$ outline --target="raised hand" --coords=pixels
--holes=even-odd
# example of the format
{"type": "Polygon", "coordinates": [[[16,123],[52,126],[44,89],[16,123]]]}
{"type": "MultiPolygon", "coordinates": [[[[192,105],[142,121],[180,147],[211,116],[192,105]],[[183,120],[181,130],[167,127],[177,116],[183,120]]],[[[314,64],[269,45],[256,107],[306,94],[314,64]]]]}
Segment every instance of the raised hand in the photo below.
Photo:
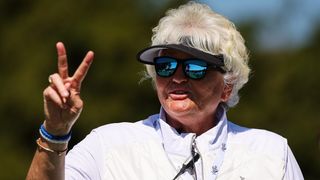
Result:
{"type": "Polygon", "coordinates": [[[50,84],[43,92],[44,100],[44,104],[45,120],[44,125],[47,131],[55,135],[65,135],[70,131],[72,126],[75,122],[79,116],[82,110],[83,106],[83,102],[80,96],[81,85],[92,62],[95,54],[91,51],[87,53],[82,62],[74,74],[70,78],[68,71],[68,64],[67,59],[66,50],[62,42],[58,42],[56,45],[58,57],[58,73],[53,74],[49,76],[49,80],[50,84]]]}

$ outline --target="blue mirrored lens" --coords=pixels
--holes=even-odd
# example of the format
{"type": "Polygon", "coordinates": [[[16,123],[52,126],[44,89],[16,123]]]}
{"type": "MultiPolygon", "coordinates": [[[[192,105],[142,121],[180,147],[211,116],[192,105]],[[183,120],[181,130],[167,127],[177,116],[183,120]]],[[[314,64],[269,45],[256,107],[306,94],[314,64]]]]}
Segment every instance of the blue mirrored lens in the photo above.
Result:
{"type": "Polygon", "coordinates": [[[207,63],[201,60],[188,60],[184,62],[185,70],[186,75],[190,78],[193,79],[200,79],[204,77],[206,73],[207,67],[207,63]]]}
{"type": "Polygon", "coordinates": [[[168,77],[174,74],[174,73],[176,69],[178,64],[176,59],[175,59],[168,57],[156,57],[154,61],[155,65],[156,73],[160,76],[164,77],[168,77]]]}

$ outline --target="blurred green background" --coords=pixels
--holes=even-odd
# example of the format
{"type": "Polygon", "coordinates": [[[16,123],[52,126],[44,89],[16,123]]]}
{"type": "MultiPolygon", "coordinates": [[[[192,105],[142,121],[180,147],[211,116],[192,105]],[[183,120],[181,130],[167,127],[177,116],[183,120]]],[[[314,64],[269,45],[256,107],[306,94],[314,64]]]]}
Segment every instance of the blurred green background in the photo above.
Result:
{"type": "MultiPolygon", "coordinates": [[[[1,168],[0,179],[24,179],[36,148],[35,140],[38,136],[38,128],[44,119],[42,97],[42,91],[48,85],[47,77],[56,71],[56,55],[55,42],[62,41],[66,45],[71,73],[75,70],[88,50],[95,51],[95,59],[82,87],[82,95],[85,105],[82,115],[74,127],[70,148],[86,136],[93,128],[108,123],[126,121],[137,121],[159,111],[159,103],[149,81],[139,83],[144,67],[135,60],[136,51],[150,44],[151,30],[168,8],[176,7],[186,1],[128,0],[113,1],[107,0],[69,0],[65,1],[33,0],[0,0],[0,80],[1,84],[0,105],[0,150],[1,168]]],[[[251,56],[250,66],[253,70],[250,81],[241,91],[241,99],[239,104],[229,111],[229,119],[244,126],[267,129],[286,137],[307,180],[315,180],[320,178],[320,98],[320,70],[320,19],[312,21],[313,26],[298,42],[281,40],[288,35],[285,28],[278,36],[273,37],[278,28],[287,22],[280,17],[289,17],[288,11],[300,14],[299,3],[307,1],[283,0],[282,7],[272,19],[268,18],[271,12],[256,19],[253,11],[250,17],[250,8],[245,10],[250,21],[245,21],[232,17],[240,17],[241,13],[229,15],[246,40],[251,56]],[[280,44],[269,40],[280,40],[280,44]],[[272,26],[268,31],[260,31],[267,29],[272,26]]],[[[227,10],[237,5],[235,1],[227,2],[232,7],[224,6],[223,1],[206,0],[215,10],[215,2],[220,5],[218,11],[229,17],[227,10]]],[[[294,26],[287,26],[294,29],[305,25],[293,18],[294,26]]],[[[306,10],[301,16],[307,16],[310,11],[306,10]]]]}

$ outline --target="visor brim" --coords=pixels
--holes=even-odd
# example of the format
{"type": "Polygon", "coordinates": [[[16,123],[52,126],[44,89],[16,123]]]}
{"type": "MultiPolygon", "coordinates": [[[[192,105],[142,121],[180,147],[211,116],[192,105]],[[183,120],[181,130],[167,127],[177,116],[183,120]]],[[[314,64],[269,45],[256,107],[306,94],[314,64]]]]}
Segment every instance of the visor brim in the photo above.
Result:
{"type": "Polygon", "coordinates": [[[192,55],[192,56],[203,60],[210,64],[212,64],[216,66],[221,68],[224,67],[224,60],[223,55],[213,55],[191,47],[182,45],[183,44],[167,44],[165,45],[158,45],[149,47],[142,50],[138,52],[137,57],[137,58],[141,63],[148,64],[154,64],[154,58],[159,56],[159,51],[162,50],[167,49],[171,49],[183,52],[192,55]]]}

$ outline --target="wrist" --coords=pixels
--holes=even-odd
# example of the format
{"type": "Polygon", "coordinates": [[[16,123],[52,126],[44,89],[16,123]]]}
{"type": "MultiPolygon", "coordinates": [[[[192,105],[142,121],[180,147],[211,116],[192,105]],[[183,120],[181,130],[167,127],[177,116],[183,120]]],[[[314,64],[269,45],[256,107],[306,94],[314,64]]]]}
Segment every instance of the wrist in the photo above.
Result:
{"type": "Polygon", "coordinates": [[[60,123],[50,123],[50,121],[45,120],[43,123],[43,125],[46,131],[51,134],[55,136],[63,136],[67,134],[71,131],[71,126],[67,125],[69,124],[63,123],[64,124],[60,123]]]}
{"type": "Polygon", "coordinates": [[[54,153],[58,155],[58,156],[62,156],[61,155],[66,153],[68,149],[68,143],[60,144],[53,143],[49,142],[45,139],[41,137],[37,139],[36,142],[38,146],[39,151],[45,151],[50,153],[54,153]]]}
{"type": "Polygon", "coordinates": [[[51,134],[45,127],[44,124],[42,124],[39,129],[39,132],[41,136],[41,138],[53,144],[67,144],[71,138],[71,131],[66,134],[60,135],[51,134]]]}

